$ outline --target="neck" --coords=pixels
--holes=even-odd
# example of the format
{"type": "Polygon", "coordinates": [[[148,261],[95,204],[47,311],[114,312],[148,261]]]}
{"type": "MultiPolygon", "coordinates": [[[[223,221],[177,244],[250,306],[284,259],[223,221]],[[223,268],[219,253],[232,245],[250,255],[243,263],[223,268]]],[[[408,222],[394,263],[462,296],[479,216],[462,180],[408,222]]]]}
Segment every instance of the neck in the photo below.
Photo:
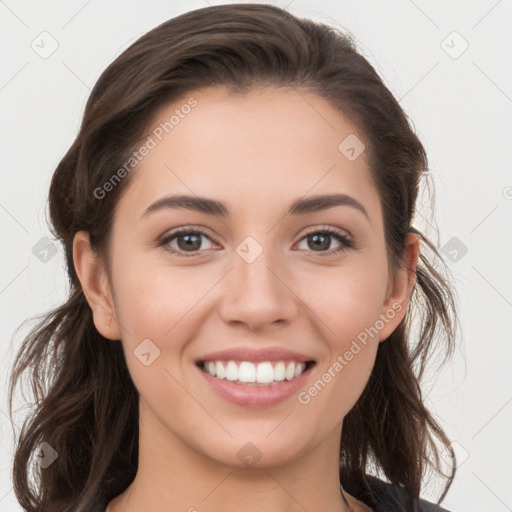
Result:
{"type": "Polygon", "coordinates": [[[330,433],[320,445],[310,449],[304,449],[302,454],[284,464],[258,464],[254,467],[240,467],[240,461],[235,460],[233,465],[220,463],[199,450],[182,442],[178,433],[169,431],[148,409],[140,406],[139,462],[137,475],[131,485],[120,495],[110,502],[106,512],[133,512],[143,510],[178,512],[233,512],[243,510],[247,512],[303,512],[307,510],[322,510],[326,512],[346,512],[362,510],[353,498],[341,492],[339,478],[339,448],[341,433],[341,424],[330,433]]]}

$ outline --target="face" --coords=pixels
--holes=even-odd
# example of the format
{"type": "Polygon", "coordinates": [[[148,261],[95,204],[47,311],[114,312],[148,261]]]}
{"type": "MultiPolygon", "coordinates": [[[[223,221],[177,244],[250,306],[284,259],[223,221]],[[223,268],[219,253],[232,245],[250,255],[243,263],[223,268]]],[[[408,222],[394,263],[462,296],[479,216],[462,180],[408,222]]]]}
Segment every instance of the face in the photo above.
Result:
{"type": "MultiPolygon", "coordinates": [[[[260,458],[259,467],[291,462],[326,442],[339,443],[342,421],[361,394],[370,376],[379,342],[388,337],[402,319],[412,283],[405,273],[389,274],[379,193],[372,184],[364,151],[358,156],[364,136],[322,97],[288,88],[254,90],[244,95],[234,95],[219,87],[193,93],[158,112],[148,133],[154,143],[135,169],[116,209],[111,246],[111,282],[99,278],[81,247],[88,241],[82,232],[75,237],[75,264],[93,311],[96,327],[106,338],[121,339],[131,377],[140,394],[141,427],[162,441],[187,447],[201,457],[232,466],[244,466],[243,449],[260,458]],[[302,356],[309,362],[299,378],[262,386],[238,384],[206,374],[198,365],[214,352],[240,348],[255,351],[280,349],[294,352],[288,356],[275,356],[286,364],[302,356]],[[168,120],[180,108],[179,122],[166,132],[153,130],[168,120]],[[223,204],[214,208],[196,207],[199,197],[223,204]],[[165,199],[177,196],[192,196],[179,206],[165,199]],[[197,102],[193,108],[181,108],[191,97],[197,102]],[[275,398],[259,401],[264,392],[275,398]],[[337,194],[329,201],[313,199],[337,194]]],[[[237,366],[255,361],[252,353],[233,358],[237,366]]],[[[261,356],[275,368],[273,353],[261,356]]],[[[244,365],[250,375],[258,366],[244,365]]]]}

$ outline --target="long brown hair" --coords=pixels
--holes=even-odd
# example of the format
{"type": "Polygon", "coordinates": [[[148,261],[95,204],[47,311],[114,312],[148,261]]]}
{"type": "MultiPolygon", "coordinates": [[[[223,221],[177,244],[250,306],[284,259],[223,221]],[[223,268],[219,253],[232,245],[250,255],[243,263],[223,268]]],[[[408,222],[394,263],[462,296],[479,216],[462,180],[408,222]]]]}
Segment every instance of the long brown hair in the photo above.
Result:
{"type": "Polygon", "coordinates": [[[419,185],[428,170],[427,156],[405,113],[369,62],[360,54],[352,37],[326,25],[299,18],[275,6],[258,4],[234,4],[197,9],[165,22],[138,39],[109,65],[95,84],[87,103],[78,135],[55,170],[48,195],[52,234],[64,245],[70,284],[68,301],[42,317],[24,340],[16,358],[9,385],[10,412],[13,417],[13,394],[23,375],[28,376],[35,403],[18,436],[13,466],[14,490],[25,511],[83,511],[101,488],[109,500],[126,489],[135,476],[138,462],[138,396],[125,362],[121,341],[106,340],[95,328],[90,309],[74,269],[71,246],[76,231],[89,231],[92,247],[109,266],[109,245],[114,209],[131,177],[129,173],[101,200],[96,193],[128,159],[147,130],[148,124],[160,107],[195,90],[219,84],[242,94],[256,85],[287,86],[321,95],[347,116],[364,135],[372,179],[378,191],[383,210],[387,254],[393,273],[402,263],[406,233],[416,232],[422,240],[416,278],[405,318],[385,342],[379,344],[374,370],[361,397],[343,421],[340,461],[347,478],[367,484],[365,476],[372,467],[414,497],[419,497],[422,479],[429,469],[446,478],[442,501],[455,475],[455,456],[447,436],[425,406],[419,382],[429,356],[440,350],[448,358],[453,350],[457,315],[454,296],[447,279],[435,268],[434,259],[444,263],[434,244],[412,225],[419,185]],[[59,455],[50,466],[42,470],[31,460],[43,441],[49,444],[59,455]],[[447,449],[452,461],[447,476],[442,468],[441,449],[447,449]],[[414,344],[411,338],[412,321],[419,318],[419,333],[414,344]],[[35,487],[30,480],[31,467],[36,478],[35,487]]]}

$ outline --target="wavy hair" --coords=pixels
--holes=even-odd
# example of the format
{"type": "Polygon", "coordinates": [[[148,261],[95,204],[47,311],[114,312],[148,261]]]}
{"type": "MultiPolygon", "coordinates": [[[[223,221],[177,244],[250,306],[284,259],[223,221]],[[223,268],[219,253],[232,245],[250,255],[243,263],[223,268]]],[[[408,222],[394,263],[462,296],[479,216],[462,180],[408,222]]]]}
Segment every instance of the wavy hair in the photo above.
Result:
{"type": "Polygon", "coordinates": [[[52,234],[64,247],[69,278],[69,295],[65,303],[43,315],[25,337],[17,353],[9,382],[9,409],[13,418],[13,395],[25,376],[29,381],[34,401],[16,440],[12,474],[16,496],[25,511],[36,512],[84,511],[100,490],[111,500],[126,489],[136,475],[138,460],[138,392],[130,377],[120,340],[106,340],[95,328],[91,311],[73,266],[72,244],[75,233],[83,229],[90,233],[91,246],[109,267],[109,244],[115,208],[132,175],[128,174],[100,201],[95,193],[132,155],[159,108],[193,91],[212,86],[222,86],[241,94],[256,86],[289,87],[319,95],[349,118],[364,136],[371,176],[382,205],[388,262],[393,273],[403,264],[405,234],[412,231],[420,237],[420,252],[415,283],[404,319],[386,341],[379,344],[373,371],[362,394],[343,422],[340,457],[344,479],[368,485],[367,474],[373,468],[413,497],[419,497],[424,476],[430,469],[446,481],[442,501],[456,472],[455,454],[444,431],[424,404],[420,382],[429,357],[442,351],[445,360],[453,353],[457,313],[454,294],[447,277],[437,270],[434,259],[446,265],[432,242],[412,225],[420,182],[428,175],[427,155],[401,106],[357,47],[352,36],[326,24],[297,17],[278,7],[262,4],[236,4],[207,7],[182,14],[149,31],[119,55],[101,74],[88,99],[78,135],[54,172],[49,191],[49,209],[52,234]],[[58,452],[58,458],[42,471],[32,460],[43,441],[58,452]],[[441,449],[451,455],[448,474],[443,471],[441,449]],[[420,321],[417,339],[412,341],[413,319],[420,321]]]}

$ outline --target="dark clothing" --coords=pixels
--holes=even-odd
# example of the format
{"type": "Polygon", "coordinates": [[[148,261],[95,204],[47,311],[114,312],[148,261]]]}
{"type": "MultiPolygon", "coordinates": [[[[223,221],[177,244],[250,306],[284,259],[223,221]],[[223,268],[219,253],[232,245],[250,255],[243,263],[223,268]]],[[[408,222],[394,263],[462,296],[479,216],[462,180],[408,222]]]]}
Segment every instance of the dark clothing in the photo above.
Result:
{"type": "MultiPolygon", "coordinates": [[[[372,512],[449,512],[449,511],[437,505],[422,499],[418,500],[411,500],[402,489],[392,485],[372,476],[367,476],[373,493],[369,493],[361,484],[343,485],[345,491],[363,503],[372,508],[372,512]]],[[[104,494],[99,494],[87,512],[105,512],[109,501],[104,494]]]]}
{"type": "Polygon", "coordinates": [[[343,488],[346,492],[371,508],[373,512],[449,512],[448,510],[430,502],[422,499],[418,500],[411,500],[403,489],[371,476],[367,476],[369,481],[373,496],[368,492],[362,484],[343,485],[343,488]]]}

